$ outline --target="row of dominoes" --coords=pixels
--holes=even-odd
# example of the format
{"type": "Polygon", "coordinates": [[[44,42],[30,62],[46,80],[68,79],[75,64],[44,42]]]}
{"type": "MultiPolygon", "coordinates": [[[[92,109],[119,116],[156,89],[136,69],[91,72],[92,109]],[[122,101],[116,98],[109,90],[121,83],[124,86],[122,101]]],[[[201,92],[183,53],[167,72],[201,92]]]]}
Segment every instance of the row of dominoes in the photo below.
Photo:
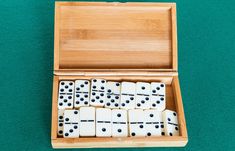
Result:
{"type": "Polygon", "coordinates": [[[78,110],[58,110],[58,135],[67,138],[72,138],[82,136],[110,137],[123,137],[132,136],[130,137],[139,136],[164,136],[162,135],[171,136],[175,136],[179,135],[179,129],[177,116],[176,112],[170,110],[166,110],[162,112],[155,110],[149,109],[151,110],[133,109],[129,110],[117,109],[99,108],[89,107],[82,107],[78,110]]]}
{"type": "Polygon", "coordinates": [[[103,79],[92,79],[91,82],[88,80],[65,81],[60,81],[59,87],[58,106],[59,109],[72,109],[73,107],[78,108],[82,106],[100,106],[108,108],[112,108],[133,109],[135,108],[140,109],[155,109],[159,111],[163,111],[166,105],[165,96],[165,83],[154,82],[150,83],[144,82],[119,82],[107,81],[103,79]]]}

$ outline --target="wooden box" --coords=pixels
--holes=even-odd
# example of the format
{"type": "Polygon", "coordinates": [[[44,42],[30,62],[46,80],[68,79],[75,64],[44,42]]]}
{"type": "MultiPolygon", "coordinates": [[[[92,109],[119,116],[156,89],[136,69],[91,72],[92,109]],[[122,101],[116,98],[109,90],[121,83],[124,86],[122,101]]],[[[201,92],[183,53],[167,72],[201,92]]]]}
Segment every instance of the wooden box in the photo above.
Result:
{"type": "Polygon", "coordinates": [[[177,54],[176,6],[174,3],[121,3],[87,2],[55,2],[55,22],[54,45],[54,76],[53,87],[51,141],[54,148],[69,148],[120,147],[152,147],[185,146],[188,140],[184,113],[178,77],[177,54]],[[160,81],[166,83],[166,108],[177,111],[180,129],[180,136],[145,137],[106,138],[89,137],[73,138],[63,138],[57,136],[57,110],[58,82],[61,80],[90,79],[94,77],[120,81],[160,81]]]}

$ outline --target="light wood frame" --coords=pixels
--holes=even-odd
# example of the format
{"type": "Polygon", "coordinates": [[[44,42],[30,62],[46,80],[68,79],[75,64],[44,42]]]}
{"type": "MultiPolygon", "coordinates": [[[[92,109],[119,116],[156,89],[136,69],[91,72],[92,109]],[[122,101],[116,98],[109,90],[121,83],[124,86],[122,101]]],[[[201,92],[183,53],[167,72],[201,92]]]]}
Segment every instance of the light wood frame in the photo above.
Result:
{"type": "MultiPolygon", "coordinates": [[[[100,148],[123,147],[160,147],[185,146],[188,141],[187,131],[182,101],[178,76],[177,43],[176,13],[176,7],[175,3],[115,3],[93,2],[56,2],[55,7],[55,20],[54,53],[54,74],[53,87],[52,110],[51,140],[53,148],[100,148]],[[178,136],[143,137],[107,138],[90,137],[72,138],[62,138],[57,135],[57,123],[58,125],[57,112],[58,86],[60,80],[90,79],[92,78],[103,78],[107,80],[124,81],[144,81],[148,82],[157,81],[166,83],[166,108],[168,109],[175,110],[178,114],[180,135],[178,136]],[[169,9],[170,17],[169,22],[172,27],[166,28],[169,32],[170,43],[168,57],[168,63],[165,67],[166,62],[161,65],[161,62],[154,62],[154,60],[150,60],[153,65],[144,62],[142,67],[140,63],[134,68],[125,68],[129,65],[121,62],[118,64],[117,60],[126,55],[125,52],[118,56],[114,62],[115,66],[109,66],[115,68],[97,68],[96,64],[92,69],[90,62],[86,63],[87,67],[80,68],[81,67],[81,63],[73,65],[74,62],[71,62],[71,66],[65,66],[69,68],[61,68],[63,65],[63,59],[69,62],[69,56],[63,56],[60,51],[64,51],[61,47],[62,43],[66,43],[61,38],[61,29],[60,31],[61,23],[61,12],[60,8],[63,6],[91,6],[95,9],[96,6],[113,7],[137,7],[143,10],[150,8],[169,9]],[[119,64],[121,68],[117,68],[119,64]]],[[[161,55],[156,57],[164,62],[164,55],[161,59],[161,55]]],[[[77,52],[74,59],[80,59],[77,52]]],[[[102,55],[105,55],[105,50],[104,53],[99,56],[103,60],[102,55]]],[[[96,60],[98,64],[104,61],[96,60]]],[[[155,51],[154,55],[159,55],[155,51]]],[[[133,60],[129,63],[135,63],[133,60]]],[[[148,57],[152,57],[150,53],[148,57]]],[[[91,56],[95,59],[96,56],[91,56]]],[[[80,51],[77,49],[81,55],[80,51]]]]}
{"type": "Polygon", "coordinates": [[[176,7],[175,3],[125,3],[91,2],[55,2],[55,21],[54,44],[54,71],[59,74],[74,72],[79,73],[82,71],[131,71],[152,71],[157,72],[161,71],[168,72],[174,72],[178,71],[177,48],[176,7]],[[94,17],[91,16],[99,17],[104,21],[99,24],[93,21],[94,17]],[[125,26],[125,22],[121,19],[124,18],[126,20],[130,19],[129,23],[131,27],[125,26]],[[105,61],[110,58],[110,55],[116,55],[111,61],[112,63],[105,61]],[[104,40],[111,40],[111,44],[107,43],[104,47],[104,40]],[[113,16],[108,15],[113,8],[115,10],[112,15],[113,16]],[[111,30],[108,25],[118,28],[111,30]],[[80,14],[85,12],[89,12],[84,14],[86,19],[80,14]],[[142,60],[143,55],[144,56],[149,59],[146,60],[142,60]],[[106,26],[107,22],[115,22],[115,24],[110,23],[106,26]],[[134,30],[126,29],[124,28],[134,28],[134,30]],[[125,13],[130,14],[127,18],[125,13]],[[116,41],[118,37],[121,41],[116,41]],[[106,9],[110,12],[105,13],[106,9]],[[132,54],[132,57],[126,57],[132,54]],[[122,12],[120,15],[117,11],[122,12]],[[98,46],[102,47],[97,50],[98,46]],[[102,14],[98,10],[103,11],[102,14]],[[89,51],[84,51],[89,48],[89,51]]]}
{"type": "Polygon", "coordinates": [[[97,76],[91,75],[93,76],[54,76],[53,87],[53,93],[52,116],[52,125],[51,136],[52,144],[54,148],[91,148],[100,147],[104,148],[111,147],[160,147],[181,146],[185,146],[188,140],[187,136],[187,132],[184,113],[179,83],[178,76],[136,76],[138,75],[132,76],[125,76],[95,75],[97,76]],[[116,138],[111,137],[109,138],[88,137],[74,138],[62,138],[57,136],[57,108],[58,86],[59,80],[91,79],[95,77],[103,78],[108,80],[125,81],[144,81],[149,82],[154,81],[165,82],[167,86],[166,93],[167,99],[166,97],[167,103],[167,109],[175,110],[178,114],[179,125],[180,129],[180,136],[174,136],[146,137],[142,137],[132,138],[134,137],[116,138]]]}

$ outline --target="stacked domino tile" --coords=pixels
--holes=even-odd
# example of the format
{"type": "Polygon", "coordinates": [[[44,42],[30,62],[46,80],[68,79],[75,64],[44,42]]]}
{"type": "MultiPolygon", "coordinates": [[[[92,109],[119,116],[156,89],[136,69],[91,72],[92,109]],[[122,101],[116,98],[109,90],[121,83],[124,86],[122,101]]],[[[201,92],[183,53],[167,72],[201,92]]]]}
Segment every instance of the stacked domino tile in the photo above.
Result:
{"type": "Polygon", "coordinates": [[[145,82],[121,82],[107,81],[103,79],[91,79],[91,81],[87,80],[82,80],[68,81],[64,80],[59,82],[58,109],[58,122],[57,135],[65,138],[88,137],[86,136],[101,137],[129,137],[162,136],[175,136],[179,135],[179,129],[177,115],[176,111],[165,110],[166,105],[165,92],[165,83],[153,82],[149,83],[145,82]]]}

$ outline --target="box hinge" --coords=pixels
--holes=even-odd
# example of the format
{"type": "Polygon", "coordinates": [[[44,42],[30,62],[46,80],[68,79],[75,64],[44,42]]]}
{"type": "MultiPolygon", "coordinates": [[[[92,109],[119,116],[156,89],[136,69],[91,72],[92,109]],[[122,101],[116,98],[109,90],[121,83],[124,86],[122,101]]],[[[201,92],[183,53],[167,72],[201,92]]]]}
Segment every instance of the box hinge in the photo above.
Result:
{"type": "Polygon", "coordinates": [[[54,75],[59,75],[64,76],[68,75],[69,76],[174,76],[178,75],[178,72],[174,71],[170,72],[162,72],[146,71],[114,71],[81,71],[83,72],[75,71],[54,71],[54,75]]]}

